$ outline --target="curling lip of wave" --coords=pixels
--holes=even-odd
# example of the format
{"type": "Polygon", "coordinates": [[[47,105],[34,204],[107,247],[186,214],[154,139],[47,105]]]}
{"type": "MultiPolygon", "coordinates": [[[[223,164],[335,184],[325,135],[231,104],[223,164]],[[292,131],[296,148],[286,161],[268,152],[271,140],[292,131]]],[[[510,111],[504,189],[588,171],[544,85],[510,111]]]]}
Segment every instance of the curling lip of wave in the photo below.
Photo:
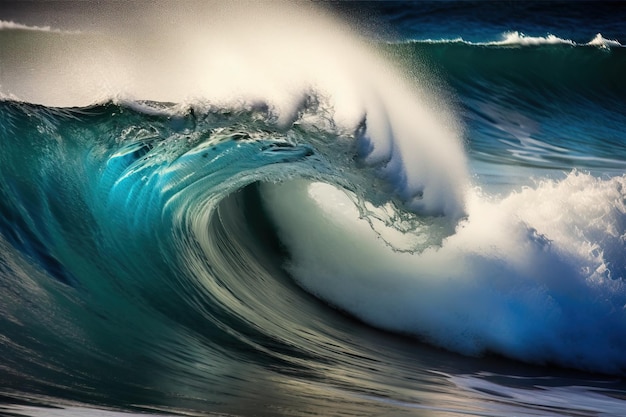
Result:
{"type": "Polygon", "coordinates": [[[43,52],[35,46],[30,50],[32,71],[24,71],[22,48],[7,48],[2,75],[7,81],[0,86],[0,96],[15,97],[28,102],[58,107],[86,106],[111,100],[143,100],[177,103],[206,103],[223,109],[261,104],[271,109],[279,125],[287,126],[298,117],[302,102],[313,96],[324,102],[332,116],[332,124],[348,131],[364,126],[359,152],[368,165],[375,166],[393,188],[392,193],[417,211],[430,215],[447,215],[454,222],[464,215],[463,189],[468,179],[465,156],[461,145],[459,124],[443,102],[425,86],[411,88],[400,73],[355,34],[335,24],[331,17],[312,9],[305,17],[301,9],[284,6],[279,17],[271,14],[273,7],[229,5],[219,12],[194,15],[188,11],[178,10],[169,15],[174,23],[189,23],[182,27],[167,23],[157,8],[144,10],[133,27],[105,28],[96,35],[89,33],[67,39],[50,39],[50,44],[43,52]],[[408,155],[425,155],[421,164],[408,163],[408,155]],[[225,24],[231,14],[236,14],[240,24],[235,27],[225,24]],[[195,22],[203,28],[197,32],[192,29],[195,22]],[[75,63],[68,70],[67,61],[75,63]],[[436,160],[440,166],[430,165],[436,160]]]}

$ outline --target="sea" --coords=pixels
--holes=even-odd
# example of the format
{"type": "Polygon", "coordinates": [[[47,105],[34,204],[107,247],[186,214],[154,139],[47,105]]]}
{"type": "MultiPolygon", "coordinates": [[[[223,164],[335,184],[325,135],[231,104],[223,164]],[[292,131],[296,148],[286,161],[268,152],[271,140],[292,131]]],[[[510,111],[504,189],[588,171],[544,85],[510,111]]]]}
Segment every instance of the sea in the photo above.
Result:
{"type": "Polygon", "coordinates": [[[0,2],[0,415],[10,417],[267,416],[626,416],[626,2],[570,1],[259,2],[253,1],[6,1],[0,2]]]}

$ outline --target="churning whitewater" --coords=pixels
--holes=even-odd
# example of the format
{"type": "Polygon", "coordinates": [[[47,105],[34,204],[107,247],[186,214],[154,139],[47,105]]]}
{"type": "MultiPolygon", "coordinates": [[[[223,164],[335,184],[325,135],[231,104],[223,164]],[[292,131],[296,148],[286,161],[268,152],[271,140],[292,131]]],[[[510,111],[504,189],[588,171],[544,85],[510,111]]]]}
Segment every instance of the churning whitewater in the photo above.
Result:
{"type": "MultiPolygon", "coordinates": [[[[167,3],[97,4],[88,12],[80,1],[52,22],[29,20],[36,12],[0,14],[0,355],[0,412],[40,416],[39,406],[80,407],[114,410],[195,415],[301,415],[316,410],[328,415],[437,412],[502,415],[554,410],[550,399],[534,405],[513,389],[518,382],[488,382],[494,356],[526,364],[621,376],[626,372],[626,150],[624,110],[626,57],[623,32],[592,32],[579,36],[520,32],[514,24],[498,36],[445,32],[440,38],[425,30],[422,38],[402,26],[379,37],[345,20],[347,5],[190,3],[187,11],[167,3]]],[[[596,387],[621,393],[585,405],[563,400],[563,410],[611,414],[623,407],[621,387],[596,387]]],[[[362,5],[414,28],[418,6],[362,5]]],[[[441,5],[432,5],[429,14],[445,16],[441,5]]]]}

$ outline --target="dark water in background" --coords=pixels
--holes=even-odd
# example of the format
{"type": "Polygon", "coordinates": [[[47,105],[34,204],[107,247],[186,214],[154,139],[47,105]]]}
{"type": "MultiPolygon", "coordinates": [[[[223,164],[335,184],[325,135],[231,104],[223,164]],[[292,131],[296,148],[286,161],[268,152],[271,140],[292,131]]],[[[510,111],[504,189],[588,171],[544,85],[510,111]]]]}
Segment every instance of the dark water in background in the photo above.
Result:
{"type": "Polygon", "coordinates": [[[114,416],[139,413],[178,415],[622,415],[625,409],[626,279],[626,7],[622,3],[574,2],[364,2],[309,4],[190,3],[182,10],[178,3],[4,2],[0,7],[0,335],[0,414],[39,416],[114,416]]]}

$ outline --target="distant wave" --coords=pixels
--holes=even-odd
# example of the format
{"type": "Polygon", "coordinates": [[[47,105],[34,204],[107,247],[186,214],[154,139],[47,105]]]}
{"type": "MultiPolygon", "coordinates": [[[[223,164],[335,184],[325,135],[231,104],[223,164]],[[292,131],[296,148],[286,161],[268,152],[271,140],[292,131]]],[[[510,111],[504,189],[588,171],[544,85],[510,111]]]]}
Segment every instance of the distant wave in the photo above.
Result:
{"type": "Polygon", "coordinates": [[[31,31],[38,32],[61,33],[68,34],[78,34],[81,32],[76,30],[69,31],[51,27],[52,26],[32,26],[12,21],[0,20],[0,31],[5,30],[31,31]]]}
{"type": "Polygon", "coordinates": [[[503,34],[504,39],[499,41],[484,43],[487,45],[496,45],[509,46],[518,45],[522,46],[541,45],[552,45],[559,44],[575,46],[595,46],[604,48],[615,47],[624,47],[621,43],[615,40],[606,39],[599,33],[590,41],[588,43],[580,44],[568,39],[564,39],[551,34],[543,37],[528,36],[522,33],[514,31],[503,34]]]}
{"type": "Polygon", "coordinates": [[[411,56],[409,66],[418,63],[427,67],[464,95],[477,98],[487,106],[491,103],[507,100],[510,107],[517,108],[522,107],[532,114],[553,103],[556,111],[565,103],[576,103],[589,110],[595,108],[589,103],[596,103],[604,108],[617,110],[621,108],[626,87],[623,75],[626,71],[626,50],[619,42],[608,40],[599,35],[589,42],[581,44],[554,36],[542,37],[527,37],[516,32],[505,35],[503,40],[480,43],[469,42],[462,39],[411,41],[388,44],[387,48],[401,59],[411,56]]]}
{"type": "Polygon", "coordinates": [[[625,47],[618,41],[605,38],[599,33],[587,43],[578,43],[572,40],[562,38],[552,34],[544,36],[530,36],[517,31],[503,33],[502,39],[498,40],[483,42],[475,42],[467,41],[462,38],[446,39],[438,39],[414,40],[410,42],[421,43],[462,43],[470,45],[485,46],[526,46],[549,45],[589,46],[593,46],[602,48],[625,47]]]}

